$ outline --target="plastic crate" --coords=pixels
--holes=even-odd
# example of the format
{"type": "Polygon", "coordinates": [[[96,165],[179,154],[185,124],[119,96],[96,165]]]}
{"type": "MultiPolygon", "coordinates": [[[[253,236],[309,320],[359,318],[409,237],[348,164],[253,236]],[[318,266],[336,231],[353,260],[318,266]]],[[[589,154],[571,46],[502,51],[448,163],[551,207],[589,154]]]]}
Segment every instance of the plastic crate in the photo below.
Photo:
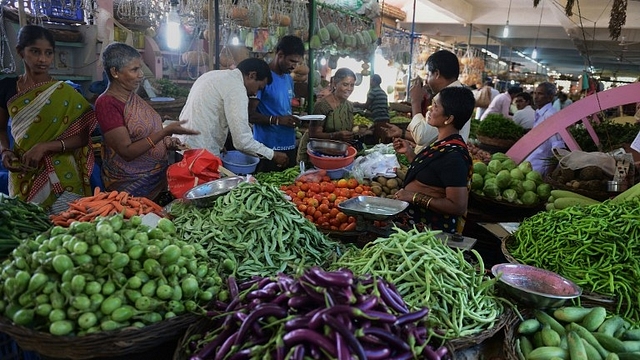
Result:
{"type": "Polygon", "coordinates": [[[32,7],[36,14],[39,14],[47,16],[53,19],[60,19],[80,21],[84,21],[84,13],[82,7],[82,0],[51,0],[50,3],[46,2],[32,2],[32,7]]]}

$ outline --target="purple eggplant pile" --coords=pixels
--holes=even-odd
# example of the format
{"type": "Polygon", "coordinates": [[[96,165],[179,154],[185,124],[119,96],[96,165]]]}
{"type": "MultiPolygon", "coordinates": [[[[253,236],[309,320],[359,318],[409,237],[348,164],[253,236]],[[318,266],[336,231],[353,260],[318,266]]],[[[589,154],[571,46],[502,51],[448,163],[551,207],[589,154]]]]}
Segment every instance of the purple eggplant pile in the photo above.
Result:
{"type": "Polygon", "coordinates": [[[232,277],[228,280],[232,299],[227,305],[219,302],[210,314],[215,319],[201,334],[191,334],[190,341],[187,345],[191,360],[231,360],[272,358],[278,360],[290,359],[295,360],[307,358],[348,360],[405,359],[421,358],[435,360],[447,358],[447,347],[434,348],[426,342],[429,331],[426,326],[427,308],[411,312],[392,284],[372,276],[355,277],[349,269],[330,272],[314,267],[297,277],[279,274],[275,277],[253,279],[237,285],[232,277]]]}

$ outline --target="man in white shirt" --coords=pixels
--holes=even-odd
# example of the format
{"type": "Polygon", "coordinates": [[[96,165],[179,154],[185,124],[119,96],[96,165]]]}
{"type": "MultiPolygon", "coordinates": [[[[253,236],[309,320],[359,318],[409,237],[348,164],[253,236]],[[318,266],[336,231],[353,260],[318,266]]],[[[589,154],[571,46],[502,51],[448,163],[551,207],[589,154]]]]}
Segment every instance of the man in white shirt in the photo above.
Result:
{"type": "Polygon", "coordinates": [[[515,86],[517,87],[511,87],[504,93],[500,94],[494,98],[492,100],[488,108],[483,113],[480,119],[481,121],[485,119],[488,115],[494,113],[501,114],[507,118],[511,119],[510,110],[511,103],[515,97],[518,93],[522,92],[522,88],[515,86]]]}
{"type": "MultiPolygon", "coordinates": [[[[413,118],[405,131],[394,125],[390,124],[386,126],[387,136],[391,138],[401,137],[407,139],[416,143],[415,153],[418,154],[422,149],[430,144],[437,139],[438,133],[438,129],[428,124],[422,112],[422,103],[427,87],[434,96],[443,88],[455,86],[459,87],[464,86],[458,81],[460,65],[457,56],[451,52],[446,50],[441,50],[430,55],[426,62],[427,76],[426,82],[428,86],[424,86],[420,78],[412,84],[410,91],[411,103],[413,118]]],[[[468,120],[459,133],[466,142],[468,140],[470,128],[470,123],[468,120]]]]}
{"type": "Polygon", "coordinates": [[[202,74],[193,84],[179,118],[189,120],[184,126],[188,128],[199,130],[201,134],[182,138],[181,140],[192,148],[205,148],[218,157],[223,147],[230,132],[235,149],[252,155],[272,160],[284,166],[289,160],[285,153],[273,150],[254,139],[250,125],[248,112],[249,96],[254,96],[260,90],[272,82],[271,70],[265,61],[255,58],[249,58],[240,62],[234,70],[215,70],[202,74]]]}
{"type": "MultiPolygon", "coordinates": [[[[535,112],[534,128],[553,115],[557,112],[553,107],[552,102],[555,95],[556,89],[555,85],[549,82],[543,82],[537,86],[533,94],[534,102],[537,108],[535,112]]],[[[553,157],[552,148],[562,148],[566,147],[561,137],[557,133],[550,138],[546,140],[525,159],[530,161],[533,168],[543,176],[549,171],[549,159],[553,157]]]]}
{"type": "Polygon", "coordinates": [[[513,117],[513,121],[527,130],[530,130],[533,126],[535,118],[535,110],[531,107],[532,99],[531,95],[526,92],[522,92],[517,94],[514,100],[516,106],[518,110],[515,113],[513,117]]]}

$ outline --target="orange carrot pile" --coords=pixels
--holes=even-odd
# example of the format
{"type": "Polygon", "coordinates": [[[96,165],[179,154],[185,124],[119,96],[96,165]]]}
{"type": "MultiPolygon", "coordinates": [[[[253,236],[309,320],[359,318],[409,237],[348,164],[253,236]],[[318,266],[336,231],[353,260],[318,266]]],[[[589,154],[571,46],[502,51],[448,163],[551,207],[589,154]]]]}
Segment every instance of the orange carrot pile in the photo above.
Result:
{"type": "Polygon", "coordinates": [[[69,203],[69,209],[58,214],[51,215],[50,220],[55,225],[66,226],[70,225],[72,221],[78,221],[89,222],[99,216],[107,216],[120,213],[127,219],[137,215],[144,215],[152,212],[162,216],[162,207],[157,204],[148,198],[131,196],[126,192],[110,191],[112,192],[101,192],[99,188],[95,188],[93,196],[84,197],[69,203]]]}

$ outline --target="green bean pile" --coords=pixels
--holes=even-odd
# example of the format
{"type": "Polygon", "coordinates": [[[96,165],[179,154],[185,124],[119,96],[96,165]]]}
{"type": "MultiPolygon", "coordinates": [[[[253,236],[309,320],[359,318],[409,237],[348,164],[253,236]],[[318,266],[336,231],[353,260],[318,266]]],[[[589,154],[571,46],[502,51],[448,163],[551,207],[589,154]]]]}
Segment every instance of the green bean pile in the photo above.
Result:
{"type": "Polygon", "coordinates": [[[259,183],[264,184],[270,184],[279,186],[282,185],[289,185],[294,183],[296,178],[300,175],[300,170],[297,166],[286,169],[283,171],[263,172],[257,173],[254,176],[259,183]]]}
{"type": "Polygon", "coordinates": [[[520,262],[555,272],[569,279],[589,292],[616,297],[618,313],[637,323],[640,319],[640,198],[617,204],[606,201],[599,204],[581,207],[575,206],[551,212],[541,212],[523,221],[514,235],[515,242],[508,247],[510,254],[520,262]]]}
{"type": "Polygon", "coordinates": [[[274,276],[277,272],[292,271],[316,265],[322,265],[335,259],[339,244],[331,240],[323,234],[297,210],[293,203],[284,199],[283,193],[274,185],[242,183],[223,197],[219,197],[210,208],[199,208],[190,205],[178,203],[171,207],[171,213],[180,235],[188,242],[197,242],[207,249],[211,258],[218,259],[230,259],[221,270],[241,280],[249,279],[253,276],[274,276]]]}
{"type": "Polygon", "coordinates": [[[411,309],[430,307],[428,320],[430,327],[438,329],[431,334],[444,340],[474,335],[495,325],[504,310],[503,304],[494,292],[495,281],[485,277],[485,271],[482,259],[475,249],[471,251],[477,259],[478,263],[475,267],[465,259],[462,251],[452,249],[434,236],[437,232],[411,230],[407,232],[396,228],[394,233],[387,238],[380,238],[366,245],[362,250],[351,248],[333,265],[333,269],[350,268],[356,275],[369,274],[381,277],[396,286],[399,293],[411,309]]]}

